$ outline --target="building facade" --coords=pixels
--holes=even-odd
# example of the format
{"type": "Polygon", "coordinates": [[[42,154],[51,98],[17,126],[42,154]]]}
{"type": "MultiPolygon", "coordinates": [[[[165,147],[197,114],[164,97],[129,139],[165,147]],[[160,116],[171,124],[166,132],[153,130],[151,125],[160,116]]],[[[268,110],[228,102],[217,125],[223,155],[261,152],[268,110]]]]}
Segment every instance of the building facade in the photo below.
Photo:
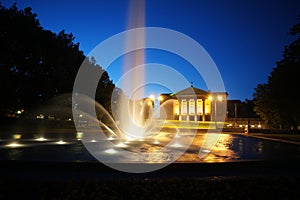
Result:
{"type": "Polygon", "coordinates": [[[178,92],[169,94],[160,94],[160,105],[164,108],[164,112],[165,118],[170,120],[191,121],[225,121],[227,112],[227,92],[215,92],[205,91],[195,87],[191,86],[178,92]]]}

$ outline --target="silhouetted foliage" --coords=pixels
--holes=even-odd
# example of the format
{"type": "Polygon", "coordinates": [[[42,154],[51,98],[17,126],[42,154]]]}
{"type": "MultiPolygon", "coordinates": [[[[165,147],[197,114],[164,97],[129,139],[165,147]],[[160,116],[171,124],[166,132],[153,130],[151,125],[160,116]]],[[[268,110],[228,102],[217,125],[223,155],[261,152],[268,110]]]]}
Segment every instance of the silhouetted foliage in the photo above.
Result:
{"type": "Polygon", "coordinates": [[[254,96],[255,110],[268,124],[275,128],[292,129],[296,130],[299,125],[300,121],[300,102],[298,98],[299,85],[300,65],[300,15],[299,18],[299,22],[289,30],[291,35],[296,36],[296,40],[289,45],[285,47],[283,54],[283,59],[275,64],[278,65],[275,67],[268,78],[268,82],[265,84],[259,84],[255,90],[254,96]]]}
{"type": "Polygon", "coordinates": [[[228,117],[231,118],[236,118],[234,117],[241,118],[257,118],[259,117],[254,110],[254,104],[253,100],[245,99],[245,101],[235,100],[228,100],[227,103],[227,107],[228,117]]]}
{"type": "MultiPolygon", "coordinates": [[[[83,52],[79,50],[79,43],[74,43],[75,38],[72,33],[68,34],[63,30],[57,34],[43,28],[38,21],[36,14],[32,13],[30,6],[20,11],[15,4],[9,8],[3,7],[0,2],[0,78],[1,82],[0,87],[1,94],[0,107],[1,113],[5,115],[7,112],[22,108],[25,109],[35,106],[55,96],[72,92],[74,81],[79,68],[85,58],[83,52]]],[[[96,95],[97,100],[107,108],[110,103],[110,95],[115,86],[109,78],[108,74],[105,72],[100,81],[98,87],[103,89],[100,93],[96,95]]],[[[104,70],[98,65],[94,59],[90,64],[100,68],[97,70],[104,70]]]]}

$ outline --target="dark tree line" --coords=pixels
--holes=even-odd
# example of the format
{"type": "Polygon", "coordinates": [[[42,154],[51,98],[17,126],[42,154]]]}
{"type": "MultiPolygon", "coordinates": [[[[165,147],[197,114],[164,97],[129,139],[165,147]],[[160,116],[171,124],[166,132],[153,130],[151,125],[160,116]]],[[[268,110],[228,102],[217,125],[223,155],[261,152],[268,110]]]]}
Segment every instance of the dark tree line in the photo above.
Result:
{"type": "Polygon", "coordinates": [[[285,47],[283,52],[283,56],[282,60],[278,61],[275,68],[272,71],[268,78],[267,83],[263,84],[258,84],[255,89],[254,98],[255,110],[267,123],[271,127],[276,128],[297,130],[300,124],[300,101],[299,97],[300,69],[300,15],[299,18],[299,22],[290,29],[290,34],[296,38],[295,41],[285,47]]]}
{"type": "Polygon", "coordinates": [[[254,110],[254,104],[253,100],[245,99],[245,101],[235,100],[228,100],[227,103],[227,114],[228,118],[236,118],[234,117],[241,118],[260,118],[254,110]]]}
{"type": "MultiPolygon", "coordinates": [[[[65,33],[64,29],[60,33],[55,33],[42,27],[37,18],[37,14],[32,13],[30,6],[20,11],[14,3],[10,8],[6,8],[0,4],[0,90],[1,94],[0,103],[0,107],[1,115],[6,115],[19,109],[29,109],[38,105],[56,96],[66,93],[72,93],[73,85],[79,67],[86,57],[79,48],[79,43],[74,42],[75,38],[72,33],[65,33]]],[[[109,109],[110,105],[110,96],[115,86],[109,78],[108,74],[105,72],[100,81],[98,87],[99,89],[95,99],[109,109]]],[[[99,68],[98,70],[104,70],[94,61],[90,61],[90,67],[99,68]]]]}

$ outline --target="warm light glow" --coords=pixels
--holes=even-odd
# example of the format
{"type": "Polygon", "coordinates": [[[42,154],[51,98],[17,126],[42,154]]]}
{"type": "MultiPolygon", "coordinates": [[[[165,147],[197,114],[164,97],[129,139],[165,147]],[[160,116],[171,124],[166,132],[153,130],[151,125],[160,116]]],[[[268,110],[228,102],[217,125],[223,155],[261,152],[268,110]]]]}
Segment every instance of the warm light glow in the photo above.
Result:
{"type": "Polygon", "coordinates": [[[212,101],[214,99],[212,98],[214,97],[210,96],[209,95],[208,100],[212,101]]]}
{"type": "Polygon", "coordinates": [[[182,145],[177,142],[176,142],[170,146],[175,147],[177,147],[175,148],[182,147],[182,145]]]}
{"type": "Polygon", "coordinates": [[[157,144],[161,143],[160,142],[156,140],[152,143],[157,144]]]}
{"type": "Polygon", "coordinates": [[[197,99],[197,113],[198,115],[203,114],[203,101],[201,99],[197,99]]]}
{"type": "Polygon", "coordinates": [[[40,114],[35,117],[38,119],[44,119],[45,116],[42,114],[40,114]]]}
{"type": "Polygon", "coordinates": [[[173,113],[177,115],[179,115],[179,104],[178,100],[175,100],[174,102],[173,109],[173,113]]]}
{"type": "Polygon", "coordinates": [[[164,100],[163,96],[159,95],[161,96],[158,97],[159,101],[163,101],[164,100]]]}
{"type": "Polygon", "coordinates": [[[41,138],[38,138],[35,140],[40,141],[46,141],[47,139],[43,137],[39,137],[41,138]]]}
{"type": "Polygon", "coordinates": [[[90,140],[90,142],[97,142],[95,141],[97,140],[94,139],[90,140]]]}
{"type": "Polygon", "coordinates": [[[154,95],[150,95],[149,97],[153,102],[155,100],[155,96],[154,95]]]}
{"type": "Polygon", "coordinates": [[[114,154],[118,152],[118,151],[112,148],[110,149],[105,150],[106,153],[110,154],[114,154]]]}
{"type": "Polygon", "coordinates": [[[5,146],[10,147],[19,147],[24,145],[20,144],[14,142],[12,143],[11,143],[5,146]]]}
{"type": "Polygon", "coordinates": [[[206,153],[210,153],[211,151],[207,149],[203,149],[202,152],[206,153]]]}
{"type": "Polygon", "coordinates": [[[66,142],[62,140],[61,140],[57,142],[55,143],[57,144],[66,144],[66,142]]]}
{"type": "Polygon", "coordinates": [[[127,147],[127,145],[123,143],[120,143],[114,146],[118,147],[127,147]]]}
{"type": "Polygon", "coordinates": [[[81,140],[83,135],[83,132],[77,132],[76,135],[77,140],[81,140]]]}
{"type": "Polygon", "coordinates": [[[219,96],[217,97],[218,101],[222,101],[223,99],[223,97],[221,96],[219,96]]]}
{"type": "Polygon", "coordinates": [[[209,101],[205,100],[205,114],[210,114],[211,112],[211,101],[209,101]]]}
{"type": "Polygon", "coordinates": [[[21,134],[13,134],[13,138],[16,139],[21,139],[21,134]]]}
{"type": "Polygon", "coordinates": [[[107,139],[110,140],[114,140],[114,137],[111,136],[107,139]]]}

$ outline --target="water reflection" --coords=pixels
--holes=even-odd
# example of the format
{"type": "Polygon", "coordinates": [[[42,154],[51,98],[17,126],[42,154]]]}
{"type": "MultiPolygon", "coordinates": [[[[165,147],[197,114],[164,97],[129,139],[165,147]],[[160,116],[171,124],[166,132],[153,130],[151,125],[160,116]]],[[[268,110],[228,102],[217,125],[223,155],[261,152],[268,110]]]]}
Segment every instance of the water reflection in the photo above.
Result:
{"type": "Polygon", "coordinates": [[[202,161],[205,162],[224,162],[232,160],[236,160],[240,158],[240,157],[238,154],[238,152],[236,152],[232,149],[234,140],[232,135],[226,134],[221,134],[217,142],[212,149],[211,149],[209,154],[205,157],[204,157],[202,161]]]}
{"type": "MultiPolygon", "coordinates": [[[[207,141],[207,134],[202,133],[196,135],[191,145],[184,154],[179,157],[176,162],[226,162],[246,160],[264,160],[273,159],[300,158],[300,145],[286,143],[250,137],[244,135],[232,134],[215,134],[219,137],[217,143],[210,149],[203,148],[202,151],[207,154],[204,158],[198,158],[200,147],[205,145],[203,141],[207,141]]],[[[47,134],[42,135],[36,134],[30,136],[17,133],[5,138],[0,138],[0,160],[30,160],[53,161],[96,161],[96,159],[92,156],[81,142],[82,134],[75,133],[67,135],[64,137],[60,134],[53,135],[47,134]]],[[[112,138],[109,141],[115,144],[115,148],[108,148],[97,153],[106,158],[108,162],[124,162],[123,156],[120,150],[124,150],[132,152],[143,152],[143,154],[130,158],[131,162],[160,163],[170,162],[179,155],[181,149],[184,145],[186,140],[190,139],[191,135],[185,134],[178,136],[175,139],[171,133],[165,132],[161,132],[154,138],[142,141],[119,141],[112,138]],[[112,155],[119,155],[119,160],[110,160],[112,155]],[[162,148],[169,143],[170,149],[162,148]],[[169,142],[174,139],[172,143],[169,142]]],[[[101,141],[95,140],[90,140],[91,144],[96,145],[100,145],[101,141]]]]}

